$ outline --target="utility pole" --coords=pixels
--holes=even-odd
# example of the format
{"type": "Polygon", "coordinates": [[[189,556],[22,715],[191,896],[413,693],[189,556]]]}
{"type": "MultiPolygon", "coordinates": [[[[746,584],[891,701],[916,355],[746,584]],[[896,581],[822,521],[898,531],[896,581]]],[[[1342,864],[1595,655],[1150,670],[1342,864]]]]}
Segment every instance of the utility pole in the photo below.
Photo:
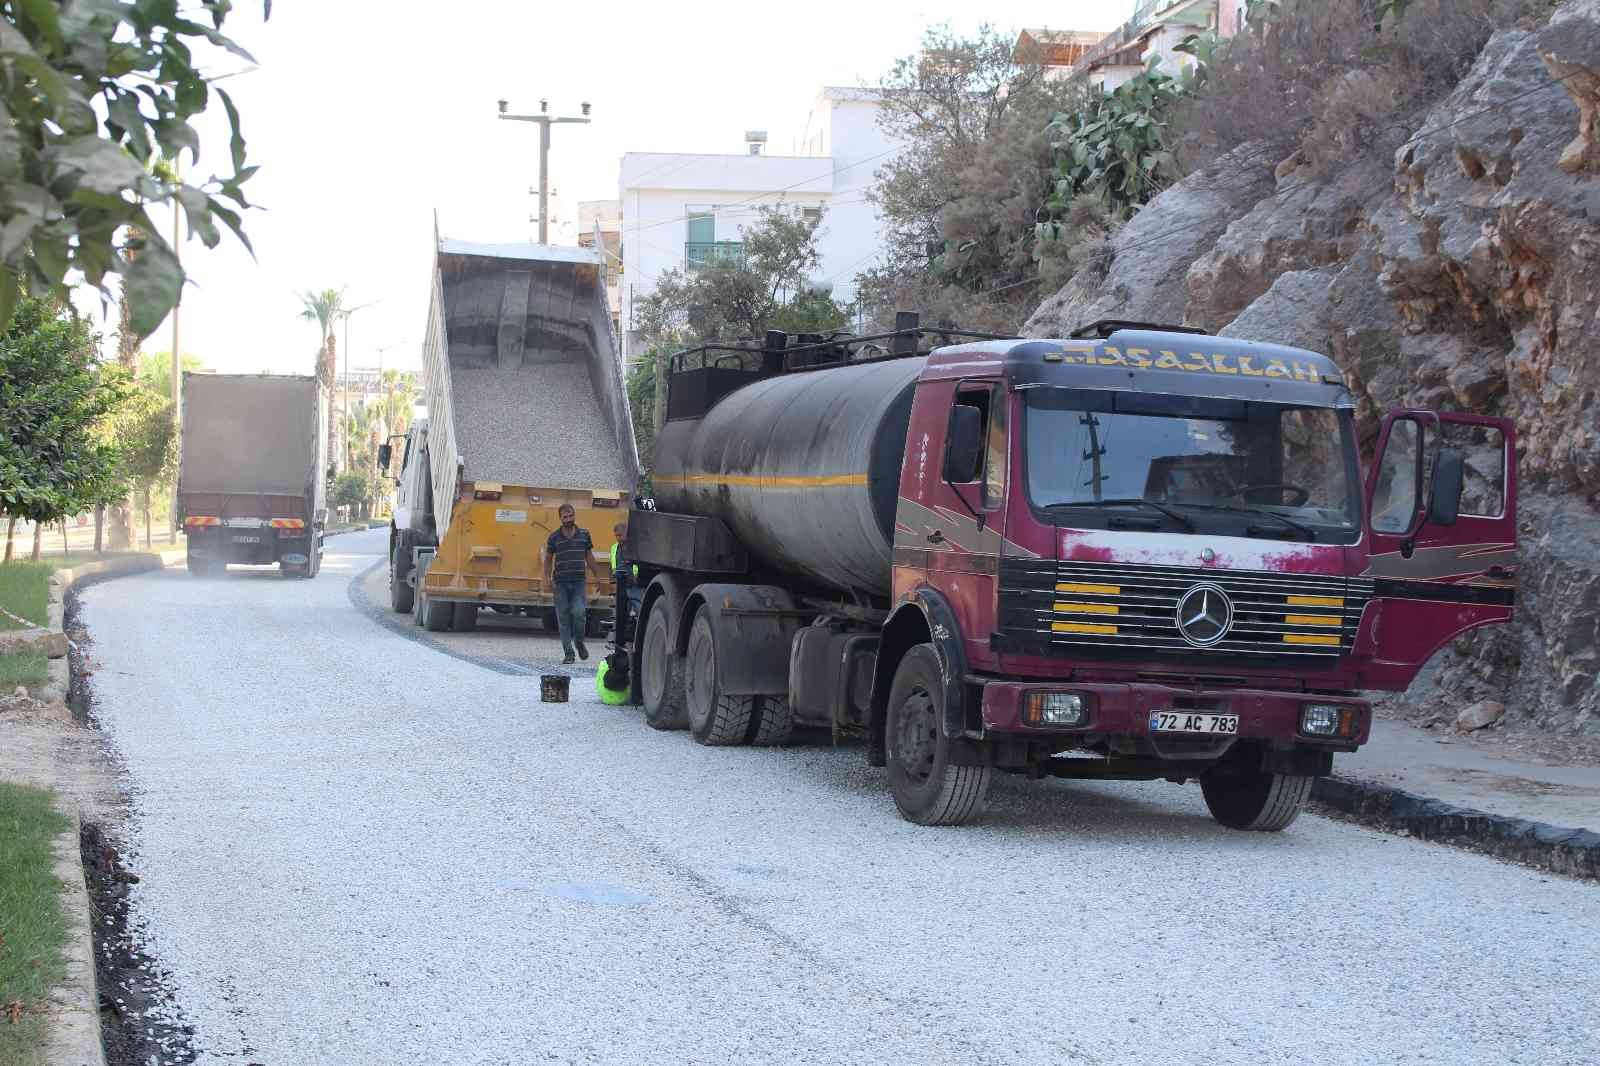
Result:
{"type": "Polygon", "coordinates": [[[582,117],[555,117],[548,114],[548,99],[540,98],[540,113],[532,115],[516,115],[508,113],[508,100],[498,100],[499,120],[537,123],[540,127],[539,243],[548,244],[548,218],[549,168],[548,161],[551,138],[551,128],[552,124],[573,123],[589,124],[590,120],[591,104],[586,101],[581,104],[582,117]]]}
{"type": "Polygon", "coordinates": [[[350,387],[349,374],[350,360],[349,321],[355,312],[374,305],[382,301],[371,301],[340,312],[344,323],[344,365],[339,438],[341,443],[340,455],[335,458],[339,469],[342,473],[349,469],[349,397],[350,387]]]}
{"type": "MultiPolygon", "coordinates": [[[[180,283],[178,299],[174,304],[171,314],[172,322],[172,352],[170,381],[175,437],[181,431],[180,382],[181,378],[180,315],[182,288],[180,283]]],[[[173,227],[172,250],[181,267],[180,200],[175,194],[172,199],[173,213],[173,227]]],[[[169,508],[169,531],[171,543],[177,545],[178,521],[178,502],[177,479],[174,479],[169,508]]],[[[181,184],[181,149],[173,159],[174,179],[181,184]]]]}

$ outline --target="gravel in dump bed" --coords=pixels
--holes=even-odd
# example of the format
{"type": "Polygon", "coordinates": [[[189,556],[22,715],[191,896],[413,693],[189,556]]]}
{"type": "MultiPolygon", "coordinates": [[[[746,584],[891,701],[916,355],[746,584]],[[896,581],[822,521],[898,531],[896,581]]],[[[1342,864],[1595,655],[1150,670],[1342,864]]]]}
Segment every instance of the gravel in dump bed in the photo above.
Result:
{"type": "Polygon", "coordinates": [[[631,488],[631,482],[613,434],[595,396],[587,366],[581,362],[557,362],[526,366],[514,370],[453,368],[452,381],[457,446],[464,458],[466,478],[551,488],[631,488]]]}

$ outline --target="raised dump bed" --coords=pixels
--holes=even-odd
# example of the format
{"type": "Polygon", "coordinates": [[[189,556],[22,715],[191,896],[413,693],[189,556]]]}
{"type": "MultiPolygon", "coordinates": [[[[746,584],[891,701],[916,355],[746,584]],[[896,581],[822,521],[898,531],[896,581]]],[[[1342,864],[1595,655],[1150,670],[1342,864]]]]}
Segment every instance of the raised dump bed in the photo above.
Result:
{"type": "Polygon", "coordinates": [[[588,249],[533,245],[489,245],[440,240],[424,348],[424,396],[430,416],[408,435],[392,544],[395,608],[412,610],[411,589],[420,600],[419,619],[432,629],[471,627],[481,606],[546,615],[553,613],[553,592],[543,580],[543,549],[563,503],[571,504],[595,542],[589,578],[590,613],[598,626],[607,615],[613,592],[608,560],[615,524],[624,519],[640,470],[620,360],[606,299],[600,253],[588,249]]]}

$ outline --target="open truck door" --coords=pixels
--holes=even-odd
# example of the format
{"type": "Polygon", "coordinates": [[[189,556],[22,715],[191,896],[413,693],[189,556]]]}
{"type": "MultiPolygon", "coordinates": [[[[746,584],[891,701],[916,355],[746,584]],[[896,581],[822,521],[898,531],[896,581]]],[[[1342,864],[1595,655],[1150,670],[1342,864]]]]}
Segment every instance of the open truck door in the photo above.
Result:
{"type": "Polygon", "coordinates": [[[1373,581],[1372,617],[1365,634],[1374,653],[1372,680],[1407,684],[1432,655],[1456,637],[1485,624],[1509,621],[1514,606],[1516,561],[1516,432],[1510,420],[1474,415],[1408,410],[1392,412],[1384,420],[1365,489],[1370,564],[1364,576],[1373,581]]]}

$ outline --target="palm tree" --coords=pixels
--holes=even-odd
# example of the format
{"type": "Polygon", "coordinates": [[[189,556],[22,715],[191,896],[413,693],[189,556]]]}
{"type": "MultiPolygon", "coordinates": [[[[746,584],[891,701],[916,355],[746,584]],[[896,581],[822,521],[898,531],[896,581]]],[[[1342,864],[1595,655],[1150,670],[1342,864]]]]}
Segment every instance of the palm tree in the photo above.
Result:
{"type": "MultiPolygon", "coordinates": [[[[337,358],[334,325],[344,310],[344,288],[318,291],[308,290],[300,294],[303,305],[300,318],[317,323],[321,342],[318,352],[316,374],[328,391],[331,400],[337,373],[337,358]]],[[[334,464],[338,445],[338,426],[336,417],[329,417],[328,461],[334,464]]]]}

